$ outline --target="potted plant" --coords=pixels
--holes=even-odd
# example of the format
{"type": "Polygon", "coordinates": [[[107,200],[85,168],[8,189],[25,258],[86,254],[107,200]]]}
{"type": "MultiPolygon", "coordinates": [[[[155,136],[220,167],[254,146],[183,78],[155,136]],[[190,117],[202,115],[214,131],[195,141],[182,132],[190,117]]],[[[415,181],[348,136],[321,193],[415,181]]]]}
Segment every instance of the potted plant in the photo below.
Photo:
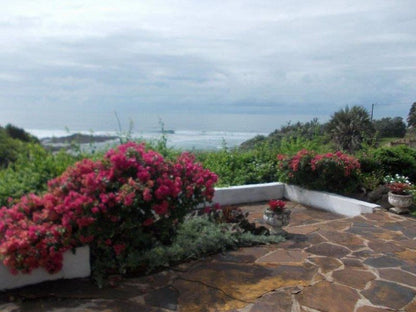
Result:
{"type": "Polygon", "coordinates": [[[388,197],[388,202],[393,206],[390,211],[398,214],[409,213],[408,207],[412,206],[413,200],[413,196],[411,192],[412,188],[412,184],[407,177],[397,174],[393,176],[388,175],[383,179],[386,185],[389,190],[388,197]]]}
{"type": "Polygon", "coordinates": [[[264,212],[263,219],[265,223],[271,226],[271,234],[282,234],[282,227],[287,225],[289,223],[291,211],[285,208],[286,204],[283,200],[270,200],[267,207],[264,212]]]}

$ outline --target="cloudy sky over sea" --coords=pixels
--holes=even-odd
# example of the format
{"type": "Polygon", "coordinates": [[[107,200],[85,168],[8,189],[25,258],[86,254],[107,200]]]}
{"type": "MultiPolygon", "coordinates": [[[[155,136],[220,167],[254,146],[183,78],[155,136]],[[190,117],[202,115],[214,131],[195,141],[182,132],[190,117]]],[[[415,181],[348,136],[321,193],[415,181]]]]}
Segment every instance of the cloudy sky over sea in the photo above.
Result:
{"type": "Polygon", "coordinates": [[[138,128],[157,128],[160,117],[168,128],[239,131],[271,131],[287,121],[307,121],[315,117],[325,122],[333,112],[348,105],[362,105],[368,109],[375,103],[375,118],[390,116],[406,117],[412,103],[416,101],[416,0],[362,0],[338,1],[260,0],[164,1],[106,0],[1,0],[0,8],[0,124],[10,122],[26,128],[43,129],[69,126],[76,129],[113,130],[117,127],[115,110],[124,124],[131,119],[138,128]]]}

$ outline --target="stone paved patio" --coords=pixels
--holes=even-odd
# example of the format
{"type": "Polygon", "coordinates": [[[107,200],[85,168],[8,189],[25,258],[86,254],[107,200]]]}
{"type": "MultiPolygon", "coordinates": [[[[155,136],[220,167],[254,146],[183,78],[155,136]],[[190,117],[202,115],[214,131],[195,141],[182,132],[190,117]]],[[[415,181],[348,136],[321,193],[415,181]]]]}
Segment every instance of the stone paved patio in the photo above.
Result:
{"type": "MultiPolygon", "coordinates": [[[[329,213],[304,207],[293,203],[288,203],[293,215],[287,230],[293,236],[285,242],[278,245],[245,248],[179,266],[171,270],[144,277],[123,279],[112,288],[98,289],[87,280],[74,280],[49,282],[0,294],[0,311],[199,311],[217,311],[266,312],[270,311],[313,312],[320,311],[339,312],[416,311],[416,220],[382,211],[352,218],[347,218],[329,213]]],[[[250,212],[250,219],[260,222],[264,205],[259,204],[241,207],[250,212]]]]}

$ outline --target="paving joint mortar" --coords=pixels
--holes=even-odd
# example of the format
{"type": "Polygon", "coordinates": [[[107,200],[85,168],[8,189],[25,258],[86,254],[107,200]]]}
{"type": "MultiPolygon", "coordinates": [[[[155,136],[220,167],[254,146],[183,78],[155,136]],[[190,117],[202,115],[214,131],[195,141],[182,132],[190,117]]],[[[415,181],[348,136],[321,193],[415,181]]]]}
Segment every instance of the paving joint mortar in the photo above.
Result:
{"type": "MultiPolygon", "coordinates": [[[[181,265],[159,273],[147,276],[121,279],[115,286],[99,289],[87,279],[53,281],[0,293],[0,311],[114,311],[229,311],[252,312],[282,311],[293,312],[325,311],[338,312],[416,311],[416,220],[403,216],[397,216],[380,209],[371,214],[352,217],[339,216],[328,212],[309,208],[289,201],[288,208],[292,210],[291,221],[286,230],[290,235],[288,240],[279,244],[239,249],[181,265]]],[[[250,221],[263,225],[262,214],[267,205],[263,203],[238,206],[249,213],[250,221]]]]}

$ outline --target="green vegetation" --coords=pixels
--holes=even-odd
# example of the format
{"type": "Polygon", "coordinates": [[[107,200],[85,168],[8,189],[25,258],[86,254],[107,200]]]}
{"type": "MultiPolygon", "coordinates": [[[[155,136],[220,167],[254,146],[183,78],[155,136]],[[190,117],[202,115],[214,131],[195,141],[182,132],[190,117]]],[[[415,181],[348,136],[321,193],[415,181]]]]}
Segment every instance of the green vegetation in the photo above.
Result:
{"type": "Polygon", "coordinates": [[[373,123],[375,129],[377,133],[379,138],[403,138],[406,134],[406,125],[401,117],[389,118],[391,117],[385,117],[387,118],[382,118],[379,120],[375,120],[373,123]]]}
{"type": "Polygon", "coordinates": [[[75,156],[62,151],[54,154],[46,150],[38,144],[31,143],[26,145],[16,157],[13,163],[10,163],[8,167],[0,171],[0,206],[7,205],[9,198],[17,199],[25,194],[30,193],[42,194],[46,190],[48,181],[56,177],[66,170],[66,168],[82,158],[83,154],[75,156]]]}

